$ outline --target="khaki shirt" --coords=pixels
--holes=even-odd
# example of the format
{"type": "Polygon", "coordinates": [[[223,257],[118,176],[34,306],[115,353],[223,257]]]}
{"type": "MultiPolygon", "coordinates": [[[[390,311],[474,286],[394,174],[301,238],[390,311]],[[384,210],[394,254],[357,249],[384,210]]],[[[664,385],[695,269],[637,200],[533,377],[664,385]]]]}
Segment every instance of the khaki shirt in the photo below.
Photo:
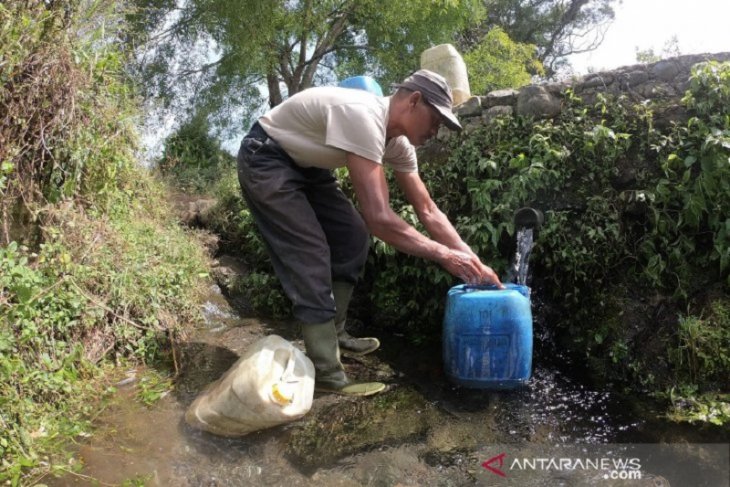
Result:
{"type": "Polygon", "coordinates": [[[345,166],[347,153],[352,153],[402,172],[418,172],[418,167],[415,149],[405,136],[395,137],[386,142],[386,130],[390,97],[380,97],[363,90],[334,87],[315,87],[295,94],[259,119],[260,124],[271,138],[277,141],[296,163],[304,167],[317,167],[329,169],[345,166]]]}

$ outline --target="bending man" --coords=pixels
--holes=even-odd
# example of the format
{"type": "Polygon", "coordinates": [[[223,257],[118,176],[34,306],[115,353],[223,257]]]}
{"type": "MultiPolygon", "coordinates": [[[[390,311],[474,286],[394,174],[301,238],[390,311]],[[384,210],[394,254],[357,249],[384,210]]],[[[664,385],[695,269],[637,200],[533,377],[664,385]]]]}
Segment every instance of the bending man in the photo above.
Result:
{"type": "Polygon", "coordinates": [[[340,361],[340,347],[355,353],[370,353],[380,346],[376,338],[352,338],[344,329],[348,304],[367,257],[370,233],[403,252],[437,262],[450,273],[468,283],[501,283],[492,269],[483,264],[459,236],[445,215],[436,207],[419,175],[415,147],[436,135],[442,122],[455,131],[462,128],[453,113],[451,91],[443,76],[421,69],[406,79],[391,97],[379,97],[366,91],[335,87],[310,88],[294,95],[261,117],[244,138],[238,156],[238,175],[244,197],[269,250],[275,271],[293,305],[294,316],[300,321],[307,354],[315,365],[317,390],[354,395],[369,395],[385,389],[382,383],[357,383],[348,378],[340,361]],[[395,179],[430,236],[425,236],[400,218],[390,207],[384,165],[389,165],[395,172],[395,179]],[[331,171],[342,166],[347,166],[361,212],[361,216],[339,187],[331,171]]]}

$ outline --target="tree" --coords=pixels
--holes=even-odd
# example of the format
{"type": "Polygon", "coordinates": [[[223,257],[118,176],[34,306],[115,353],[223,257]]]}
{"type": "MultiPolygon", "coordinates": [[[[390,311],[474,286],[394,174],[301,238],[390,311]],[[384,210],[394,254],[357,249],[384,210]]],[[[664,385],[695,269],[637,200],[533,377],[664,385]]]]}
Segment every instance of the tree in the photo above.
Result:
{"type": "Polygon", "coordinates": [[[453,41],[455,33],[481,20],[484,12],[480,0],[403,0],[396,2],[385,0],[235,0],[135,0],[139,10],[130,19],[139,30],[148,34],[146,49],[139,57],[138,72],[148,90],[147,95],[171,102],[182,94],[195,94],[196,113],[204,112],[230,114],[241,107],[249,107],[249,117],[261,105],[256,102],[266,97],[270,106],[275,106],[286,97],[316,84],[321,84],[354,74],[373,74],[385,87],[418,68],[420,52],[435,44],[453,41]],[[165,18],[166,28],[155,29],[161,18],[165,18]],[[158,20],[149,23],[145,11],[158,20]]]}
{"type": "Polygon", "coordinates": [[[676,57],[681,55],[681,51],[678,39],[676,35],[674,35],[666,41],[660,54],[656,54],[653,47],[644,50],[640,50],[637,45],[635,48],[637,62],[646,64],[656,62],[662,59],[666,59],[672,57],[676,57]]]}
{"type": "Polygon", "coordinates": [[[571,54],[590,51],[598,47],[602,41],[608,26],[614,17],[613,5],[617,0],[482,0],[488,14],[480,25],[464,32],[460,40],[460,46],[464,51],[469,50],[482,41],[485,34],[495,27],[500,27],[514,42],[537,45],[538,57],[543,64],[547,75],[552,75],[567,64],[566,57],[571,54]]]}
{"type": "Polygon", "coordinates": [[[484,94],[496,89],[511,87],[515,88],[529,84],[533,74],[544,74],[542,63],[536,58],[537,50],[535,45],[516,43],[499,27],[495,27],[486,34],[478,45],[463,55],[469,71],[471,92],[475,94],[484,94]]]}

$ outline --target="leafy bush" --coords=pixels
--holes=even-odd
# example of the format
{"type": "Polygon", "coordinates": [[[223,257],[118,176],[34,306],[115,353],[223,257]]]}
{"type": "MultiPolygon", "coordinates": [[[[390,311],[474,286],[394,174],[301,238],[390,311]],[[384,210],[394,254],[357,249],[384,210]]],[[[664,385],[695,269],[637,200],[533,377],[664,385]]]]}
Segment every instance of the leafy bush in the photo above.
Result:
{"type": "Polygon", "coordinates": [[[470,85],[472,93],[479,94],[485,94],[491,91],[508,87],[513,88],[524,86],[530,83],[532,74],[544,75],[544,67],[537,57],[537,47],[532,44],[526,44],[515,42],[500,27],[495,27],[485,34],[479,43],[472,49],[464,54],[464,60],[469,69],[470,85]]]}
{"type": "Polygon", "coordinates": [[[675,367],[675,372],[680,383],[709,385],[714,383],[727,390],[730,384],[730,299],[716,299],[708,307],[707,316],[703,317],[690,315],[683,315],[679,317],[677,335],[677,347],[669,350],[670,360],[675,367]]]}
{"type": "Polygon", "coordinates": [[[234,167],[234,158],[224,151],[217,140],[210,133],[210,126],[206,119],[200,115],[192,118],[166,139],[163,155],[157,166],[163,175],[169,178],[170,182],[175,186],[186,192],[202,193],[214,186],[224,173],[234,167]]]}
{"type": "Polygon", "coordinates": [[[176,225],[164,200],[165,188],[151,180],[135,159],[136,135],[133,122],[137,114],[132,92],[121,73],[125,57],[118,49],[117,2],[94,0],[87,2],[7,2],[0,4],[0,105],[4,106],[0,121],[0,231],[0,480],[15,485],[33,482],[32,475],[72,468],[57,456],[71,438],[90,429],[89,419],[107,390],[103,384],[105,362],[139,361],[149,363],[168,355],[184,324],[199,318],[195,304],[208,261],[200,245],[176,225]]]}
{"type": "MultiPolygon", "coordinates": [[[[160,347],[179,336],[184,324],[197,318],[196,297],[200,291],[200,277],[204,275],[206,259],[200,247],[170,220],[166,227],[142,210],[131,212],[124,218],[89,217],[71,209],[54,211],[44,230],[46,239],[37,252],[13,242],[0,250],[0,378],[2,390],[0,421],[7,426],[0,434],[0,451],[4,457],[0,478],[19,478],[21,467],[43,467],[40,454],[57,445],[58,436],[73,436],[90,428],[84,421],[98,404],[90,399],[98,395],[91,381],[99,377],[98,365],[104,360],[154,362],[167,352],[160,347]]],[[[156,200],[149,202],[158,208],[163,202],[156,200]]]]}
{"type": "Polygon", "coordinates": [[[686,297],[707,283],[723,279],[730,286],[730,188],[730,79],[730,63],[709,62],[695,66],[684,101],[694,115],[686,124],[676,125],[670,133],[660,137],[654,147],[660,158],[661,175],[649,192],[653,220],[651,228],[640,244],[641,255],[649,261],[645,271],[655,284],[668,288],[674,288],[677,294],[686,297]]]}

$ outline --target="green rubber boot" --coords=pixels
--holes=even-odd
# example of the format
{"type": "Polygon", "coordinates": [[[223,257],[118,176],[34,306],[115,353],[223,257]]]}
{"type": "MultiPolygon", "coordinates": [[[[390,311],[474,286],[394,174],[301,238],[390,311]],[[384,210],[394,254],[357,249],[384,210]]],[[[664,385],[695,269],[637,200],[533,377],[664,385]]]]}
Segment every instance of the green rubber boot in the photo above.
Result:
{"type": "Polygon", "coordinates": [[[372,337],[358,338],[350,336],[345,329],[346,317],[354,286],[349,283],[335,281],[332,286],[332,290],[336,306],[335,324],[340,348],[348,354],[360,356],[370,353],[378,349],[380,345],[379,339],[372,337]]]}
{"type": "Polygon", "coordinates": [[[323,323],[315,324],[302,324],[302,331],[307,355],[313,362],[315,369],[315,390],[323,392],[331,392],[345,395],[358,396],[368,396],[385,390],[385,384],[378,382],[355,382],[349,380],[341,362],[336,332],[333,319],[323,323]]]}

